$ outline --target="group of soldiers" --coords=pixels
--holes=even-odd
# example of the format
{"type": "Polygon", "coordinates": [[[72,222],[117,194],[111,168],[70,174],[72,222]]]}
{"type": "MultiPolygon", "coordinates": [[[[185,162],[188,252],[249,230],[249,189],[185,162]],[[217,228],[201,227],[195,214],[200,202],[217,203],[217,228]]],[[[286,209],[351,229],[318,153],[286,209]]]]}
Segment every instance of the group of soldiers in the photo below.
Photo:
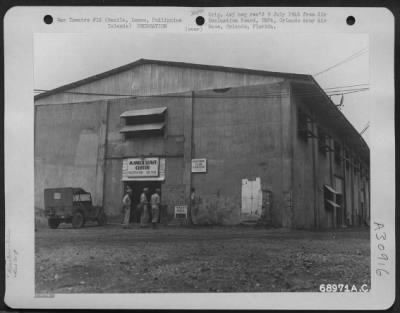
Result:
{"type": "MultiPolygon", "coordinates": [[[[159,220],[160,212],[160,201],[161,203],[160,194],[160,190],[158,187],[149,199],[149,188],[145,187],[140,197],[140,202],[138,207],[140,214],[140,225],[143,227],[148,225],[150,221],[150,214],[151,216],[151,223],[153,228],[156,228],[159,220]]],[[[124,228],[127,228],[129,224],[131,212],[132,196],[133,191],[131,187],[127,186],[125,195],[124,195],[122,200],[123,208],[123,220],[122,224],[124,228]]]]}

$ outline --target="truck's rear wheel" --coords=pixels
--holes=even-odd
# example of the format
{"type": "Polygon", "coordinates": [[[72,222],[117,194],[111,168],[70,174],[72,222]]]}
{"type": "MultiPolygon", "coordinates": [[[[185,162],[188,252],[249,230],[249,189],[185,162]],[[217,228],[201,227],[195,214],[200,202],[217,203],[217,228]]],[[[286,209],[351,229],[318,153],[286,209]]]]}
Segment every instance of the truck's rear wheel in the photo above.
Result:
{"type": "Polygon", "coordinates": [[[107,222],[107,218],[104,212],[102,212],[98,217],[97,221],[99,226],[104,226],[107,222]]]}
{"type": "Polygon", "coordinates": [[[73,228],[80,228],[84,226],[85,220],[83,214],[81,212],[77,212],[73,215],[72,220],[72,224],[73,228]]]}
{"type": "Polygon", "coordinates": [[[60,221],[56,219],[48,219],[48,225],[51,229],[55,229],[58,228],[58,227],[60,223],[60,221]]]}

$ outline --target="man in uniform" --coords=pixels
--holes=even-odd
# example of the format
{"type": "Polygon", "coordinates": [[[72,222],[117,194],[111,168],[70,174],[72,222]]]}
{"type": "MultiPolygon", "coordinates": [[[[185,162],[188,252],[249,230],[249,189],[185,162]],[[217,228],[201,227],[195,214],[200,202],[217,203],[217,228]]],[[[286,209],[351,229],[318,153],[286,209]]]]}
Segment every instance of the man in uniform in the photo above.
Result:
{"type": "Polygon", "coordinates": [[[124,217],[122,225],[123,225],[123,228],[128,228],[130,217],[131,206],[132,198],[131,200],[132,194],[132,190],[130,186],[127,186],[125,195],[124,195],[122,200],[123,208],[123,213],[124,217]]]}
{"type": "Polygon", "coordinates": [[[149,205],[148,196],[149,190],[146,186],[146,188],[144,188],[142,193],[140,197],[140,204],[142,208],[141,223],[141,227],[143,227],[147,225],[149,221],[149,205]]]}
{"type": "Polygon", "coordinates": [[[159,219],[160,209],[160,190],[158,187],[155,192],[151,197],[151,203],[152,221],[152,227],[154,228],[158,227],[156,226],[157,224],[159,219]]]}
{"type": "Polygon", "coordinates": [[[190,215],[192,224],[195,225],[197,224],[197,216],[199,209],[199,200],[197,194],[196,196],[195,188],[191,188],[190,203],[190,215]]]}

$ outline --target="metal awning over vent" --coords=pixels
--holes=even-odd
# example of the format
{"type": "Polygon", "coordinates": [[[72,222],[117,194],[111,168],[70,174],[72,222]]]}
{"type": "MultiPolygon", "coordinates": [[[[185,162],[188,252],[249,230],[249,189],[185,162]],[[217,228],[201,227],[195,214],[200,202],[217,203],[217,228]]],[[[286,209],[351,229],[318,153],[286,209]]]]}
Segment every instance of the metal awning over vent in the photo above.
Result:
{"type": "Polygon", "coordinates": [[[331,193],[338,194],[338,192],[328,185],[324,185],[324,187],[330,191],[331,193]]]}
{"type": "Polygon", "coordinates": [[[333,205],[331,206],[337,208],[341,206],[339,205],[333,201],[331,200],[325,200],[331,205],[333,205]]]}
{"type": "Polygon", "coordinates": [[[154,108],[135,110],[131,110],[123,112],[120,116],[121,118],[138,117],[142,116],[159,115],[163,114],[167,109],[166,107],[160,107],[158,108],[154,108]]]}
{"type": "Polygon", "coordinates": [[[155,123],[151,124],[147,124],[133,125],[128,125],[123,127],[120,131],[122,133],[126,133],[137,132],[146,131],[161,130],[164,128],[165,124],[166,123],[155,123]]]}

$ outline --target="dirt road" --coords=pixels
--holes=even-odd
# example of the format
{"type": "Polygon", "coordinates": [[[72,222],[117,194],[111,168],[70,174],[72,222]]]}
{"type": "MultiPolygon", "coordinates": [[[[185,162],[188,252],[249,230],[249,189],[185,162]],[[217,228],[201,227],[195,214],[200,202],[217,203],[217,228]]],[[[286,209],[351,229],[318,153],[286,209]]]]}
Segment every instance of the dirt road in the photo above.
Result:
{"type": "Polygon", "coordinates": [[[320,284],[347,284],[359,288],[364,284],[370,285],[370,256],[369,233],[367,229],[352,229],[324,232],[255,229],[251,227],[209,227],[199,228],[161,227],[157,230],[136,228],[122,229],[116,225],[108,225],[104,227],[90,226],[77,230],[66,225],[54,230],[43,227],[36,232],[36,293],[126,293],[149,292],[246,292],[285,291],[318,291],[320,284]]]}

